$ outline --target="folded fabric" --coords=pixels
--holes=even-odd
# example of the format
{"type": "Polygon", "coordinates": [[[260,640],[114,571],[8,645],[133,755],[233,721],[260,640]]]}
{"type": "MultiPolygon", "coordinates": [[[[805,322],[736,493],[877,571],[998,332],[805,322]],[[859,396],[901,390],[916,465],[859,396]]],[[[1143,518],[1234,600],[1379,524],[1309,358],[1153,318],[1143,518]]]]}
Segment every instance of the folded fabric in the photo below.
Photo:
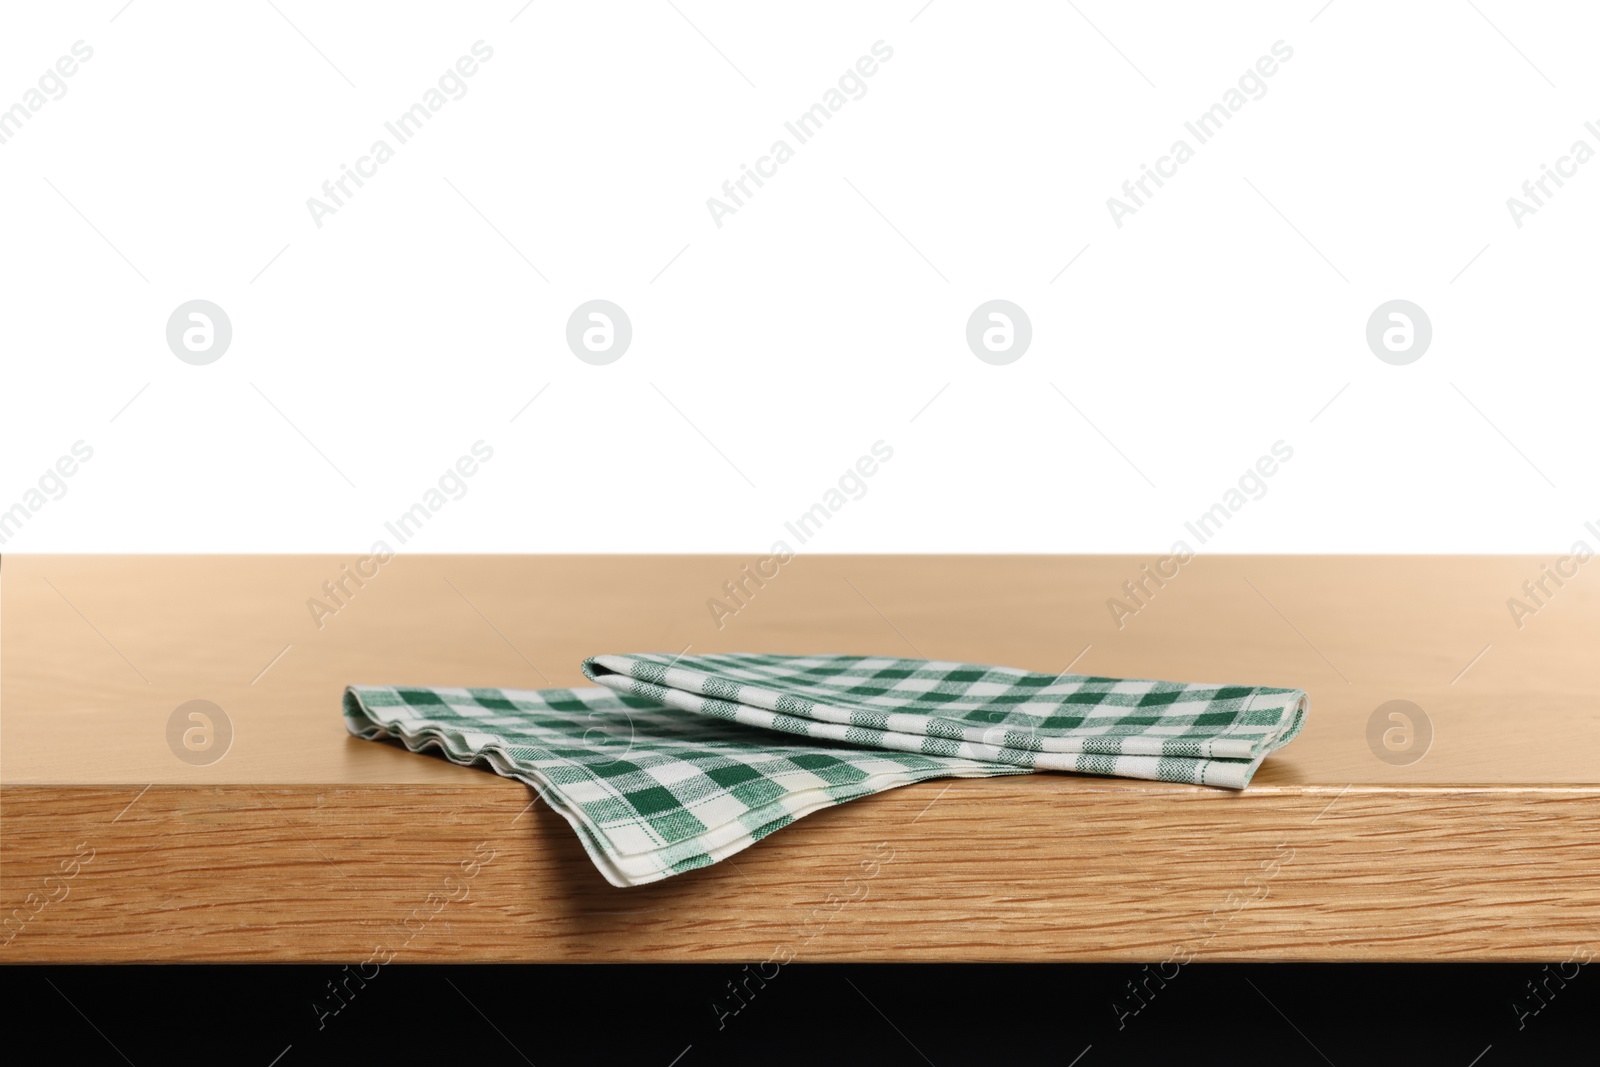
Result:
{"type": "Polygon", "coordinates": [[[353,686],[346,690],[343,709],[349,731],[364,738],[396,737],[413,751],[436,748],[454,762],[479,763],[529,784],[571,824],[601,873],[616,886],[643,884],[719,861],[811,811],[928,778],[989,776],[1055,770],[1242,788],[1268,753],[1290,741],[1302,726],[1308,700],[1302,690],[1037,674],[1008,668],[878,657],[634,654],[596,657],[582,667],[598,687],[537,690],[353,686]]]}
{"type": "Polygon", "coordinates": [[[526,782],[572,826],[596,867],[615,886],[641,885],[725,859],[805,814],[860,797],[935,777],[974,777],[1026,773],[1019,767],[781,738],[597,688],[522,690],[353,686],[344,693],[345,722],[351,733],[366,739],[397,738],[413,751],[437,749],[455,763],[485,763],[499,774],[526,782]]]}
{"type": "Polygon", "coordinates": [[[809,737],[870,747],[1004,763],[1033,770],[1055,770],[1243,788],[1267,753],[1291,740],[1301,727],[1308,698],[1301,690],[1035,674],[1010,668],[944,662],[844,656],[805,657],[739,654],[687,657],[635,654],[599,656],[584,663],[585,675],[609,688],[690,712],[809,737]]]}

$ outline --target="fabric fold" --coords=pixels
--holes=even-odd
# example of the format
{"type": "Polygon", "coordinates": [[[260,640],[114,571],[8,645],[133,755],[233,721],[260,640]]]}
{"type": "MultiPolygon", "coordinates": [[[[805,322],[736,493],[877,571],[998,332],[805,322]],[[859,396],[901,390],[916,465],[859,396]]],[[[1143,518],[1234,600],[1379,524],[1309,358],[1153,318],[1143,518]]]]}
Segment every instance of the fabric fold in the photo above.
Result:
{"type": "Polygon", "coordinates": [[[717,862],[813,811],[930,778],[992,776],[1054,770],[1243,788],[1266,755],[1290,741],[1302,726],[1308,701],[1302,690],[1037,674],[1008,668],[880,657],[730,654],[691,657],[644,653],[597,656],[582,665],[595,687],[535,690],[407,686],[350,686],[343,697],[346,726],[358,738],[398,740],[412,751],[437,751],[456,763],[482,765],[528,784],[570,824],[596,867],[614,886],[640,885],[717,862]]]}
{"type": "Polygon", "coordinates": [[[1075,675],[1052,675],[964,663],[849,656],[782,656],[739,654],[678,657],[655,654],[601,655],[584,662],[585,675],[607,688],[705,716],[819,740],[1008,764],[1032,770],[1057,770],[1243,789],[1267,754],[1292,740],[1303,724],[1308,698],[1301,689],[1212,685],[1075,675]]]}
{"type": "Polygon", "coordinates": [[[344,719],[351,734],[368,740],[395,738],[413,752],[437,751],[455,763],[481,765],[530,785],[573,829],[597,870],[614,886],[642,885],[722,860],[808,813],[894,788],[938,777],[978,777],[1025,773],[1023,768],[790,739],[751,738],[754,731],[594,687],[534,691],[475,688],[350,686],[344,694],[344,719]]]}

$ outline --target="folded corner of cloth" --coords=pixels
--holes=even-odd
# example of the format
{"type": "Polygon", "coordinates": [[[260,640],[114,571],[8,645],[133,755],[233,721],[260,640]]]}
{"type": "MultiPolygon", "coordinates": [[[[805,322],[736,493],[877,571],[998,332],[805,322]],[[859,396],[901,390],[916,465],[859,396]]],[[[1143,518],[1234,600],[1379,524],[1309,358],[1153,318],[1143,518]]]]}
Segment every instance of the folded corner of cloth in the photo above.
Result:
{"type": "Polygon", "coordinates": [[[812,811],[924,779],[1061,771],[1243,789],[1266,756],[1295,738],[1307,715],[1308,695],[1299,689],[1039,674],[1006,667],[864,656],[729,653],[697,656],[638,653],[595,656],[582,664],[593,688],[531,689],[350,686],[343,697],[346,725],[359,738],[397,738],[413,751],[435,748],[456,763],[479,763],[529,784],[572,826],[599,871],[615,886],[640,885],[717,862],[812,811]]]}

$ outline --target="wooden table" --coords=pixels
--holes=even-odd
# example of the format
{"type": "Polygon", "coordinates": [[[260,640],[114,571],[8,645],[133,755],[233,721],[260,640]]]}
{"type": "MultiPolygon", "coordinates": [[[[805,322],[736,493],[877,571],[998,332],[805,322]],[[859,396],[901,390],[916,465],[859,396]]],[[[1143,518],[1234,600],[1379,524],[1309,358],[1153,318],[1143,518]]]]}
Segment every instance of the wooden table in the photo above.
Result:
{"type": "Polygon", "coordinates": [[[0,961],[448,961],[1293,960],[1566,959],[1600,939],[1600,562],[1590,563],[1516,624],[1506,603],[1548,560],[1516,557],[1198,557],[1117,621],[1106,603],[1154,557],[815,556],[792,559],[718,626],[707,603],[759,557],[393,557],[163,557],[7,556],[0,565],[0,900],[6,911],[0,961]],[[685,649],[873,653],[997,663],[1043,671],[1299,686],[1312,694],[1308,726],[1242,793],[1139,781],[1051,775],[922,783],[817,813],[716,866],[634,890],[606,885],[567,826],[518,782],[346,735],[339,696],[346,683],[535,686],[582,684],[579,661],[600,651],[685,649]],[[1412,701],[1410,751],[1404,721],[1378,716],[1391,746],[1368,738],[1373,713],[1390,700],[1412,701]],[[217,705],[208,750],[202,722],[174,712],[192,699],[217,705]]]}

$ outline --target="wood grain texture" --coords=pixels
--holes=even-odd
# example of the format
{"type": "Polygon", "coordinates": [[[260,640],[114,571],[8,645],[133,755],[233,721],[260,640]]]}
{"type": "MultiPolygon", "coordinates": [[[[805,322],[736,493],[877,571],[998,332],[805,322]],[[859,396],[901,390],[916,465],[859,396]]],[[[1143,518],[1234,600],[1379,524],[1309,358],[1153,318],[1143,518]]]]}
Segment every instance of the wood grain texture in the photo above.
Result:
{"type": "Polygon", "coordinates": [[[0,877],[0,961],[275,960],[601,960],[1375,960],[1567,958],[1576,946],[1600,947],[1600,600],[1580,576],[1516,628],[1504,604],[1545,560],[1508,557],[1200,557],[1118,629],[1104,604],[1148,557],[802,557],[787,565],[719,630],[704,603],[752,557],[396,557],[318,629],[304,603],[355,557],[11,557],[0,562],[0,877]],[[567,826],[516,782],[344,734],[337,696],[347,682],[527,686],[578,684],[581,657],[603,650],[683,649],[855,652],[961,659],[1104,674],[1296,685],[1312,693],[1307,730],[1242,792],[1062,775],[923,783],[809,816],[722,865],[623,891],[603,883],[567,826]],[[189,766],[167,749],[166,721],[179,703],[214,700],[234,723],[233,747],[214,765],[189,766]],[[1370,713],[1396,697],[1417,702],[1433,723],[1432,749],[1407,767],[1380,761],[1366,742],[1370,713]]]}

